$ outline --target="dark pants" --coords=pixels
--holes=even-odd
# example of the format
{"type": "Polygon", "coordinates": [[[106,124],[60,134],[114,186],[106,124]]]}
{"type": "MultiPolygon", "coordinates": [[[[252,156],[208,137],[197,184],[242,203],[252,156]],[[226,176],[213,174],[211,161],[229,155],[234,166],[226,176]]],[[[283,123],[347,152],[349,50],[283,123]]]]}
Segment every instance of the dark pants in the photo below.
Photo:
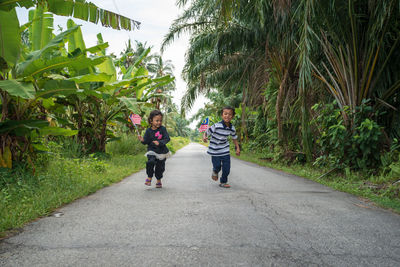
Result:
{"type": "Polygon", "coordinates": [[[220,182],[223,183],[227,183],[228,179],[228,176],[230,172],[230,155],[227,155],[223,156],[212,156],[213,171],[217,173],[222,169],[222,174],[220,178],[220,182]]]}
{"type": "Polygon", "coordinates": [[[163,173],[165,170],[165,165],[166,159],[162,160],[158,160],[154,155],[148,155],[148,160],[146,164],[146,172],[148,177],[152,178],[155,173],[155,175],[156,179],[160,179],[163,177],[163,173]]]}

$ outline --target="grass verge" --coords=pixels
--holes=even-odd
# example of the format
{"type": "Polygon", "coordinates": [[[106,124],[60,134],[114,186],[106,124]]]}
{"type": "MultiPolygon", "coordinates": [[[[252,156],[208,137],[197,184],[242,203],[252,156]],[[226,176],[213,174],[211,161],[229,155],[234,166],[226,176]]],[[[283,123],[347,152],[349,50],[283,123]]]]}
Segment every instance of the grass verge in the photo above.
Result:
{"type": "MultiPolygon", "coordinates": [[[[72,201],[95,192],[104,187],[120,181],[131,174],[144,168],[147,159],[143,156],[146,147],[128,138],[122,138],[122,142],[126,145],[116,143],[110,146],[111,154],[100,154],[82,158],[67,158],[57,152],[52,155],[51,160],[47,160],[40,165],[35,175],[30,171],[21,167],[12,170],[0,169],[0,237],[4,237],[15,232],[27,223],[39,217],[47,216],[57,208],[72,201]],[[126,146],[132,148],[126,150],[126,146]]],[[[173,153],[189,143],[187,138],[172,138],[168,146],[173,153]]]]}

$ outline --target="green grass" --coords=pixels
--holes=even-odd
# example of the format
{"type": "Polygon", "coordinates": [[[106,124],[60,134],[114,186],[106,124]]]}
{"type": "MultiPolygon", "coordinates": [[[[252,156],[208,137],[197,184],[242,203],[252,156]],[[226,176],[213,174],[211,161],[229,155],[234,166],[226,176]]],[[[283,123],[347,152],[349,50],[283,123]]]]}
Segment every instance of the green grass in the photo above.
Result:
{"type": "Polygon", "coordinates": [[[26,171],[18,174],[11,178],[12,173],[2,172],[3,181],[7,179],[7,183],[3,184],[0,194],[0,232],[21,227],[27,222],[41,216],[45,216],[55,209],[78,198],[95,192],[99,189],[119,181],[133,173],[141,169],[145,166],[146,159],[143,154],[135,156],[129,155],[120,156],[122,155],[114,156],[108,160],[97,160],[92,158],[82,159],[71,159],[59,158],[50,162],[46,171],[42,171],[33,176],[30,172],[26,171]]]}
{"type": "Polygon", "coordinates": [[[178,150],[190,143],[190,140],[188,138],[180,137],[172,137],[170,142],[167,145],[167,146],[171,152],[171,153],[175,153],[178,150]]]}
{"type": "MultiPolygon", "coordinates": [[[[53,156],[43,155],[37,160],[40,164],[34,176],[30,170],[19,167],[12,170],[0,169],[0,237],[4,237],[17,230],[28,222],[40,217],[48,215],[57,208],[81,197],[91,194],[104,187],[120,181],[131,174],[144,168],[147,159],[144,155],[146,147],[133,138],[121,137],[121,143],[111,143],[107,149],[108,154],[96,154],[83,158],[65,157],[75,153],[65,153],[65,146],[52,143],[53,156]]],[[[177,138],[172,138],[169,146],[171,150],[176,151],[189,143],[189,139],[177,138]]]]}
{"type": "MultiPolygon", "coordinates": [[[[364,176],[366,174],[351,172],[346,175],[342,175],[334,172],[327,174],[330,170],[315,167],[311,165],[293,164],[289,165],[284,163],[275,162],[266,160],[262,160],[263,156],[259,154],[242,151],[239,159],[246,161],[255,163],[259,165],[264,166],[306,178],[340,191],[349,193],[371,201],[380,207],[392,210],[392,211],[400,214],[400,197],[399,199],[400,184],[393,185],[393,181],[400,178],[387,175],[382,175],[378,178],[369,176],[364,176]],[[380,183],[375,182],[380,179],[380,183]]],[[[231,154],[238,157],[233,153],[231,154]]]]}
{"type": "Polygon", "coordinates": [[[106,152],[111,154],[114,155],[118,154],[121,155],[136,155],[143,152],[143,154],[146,150],[146,146],[141,144],[137,137],[135,135],[129,134],[123,134],[118,138],[120,138],[119,140],[111,142],[106,146],[106,152]]]}

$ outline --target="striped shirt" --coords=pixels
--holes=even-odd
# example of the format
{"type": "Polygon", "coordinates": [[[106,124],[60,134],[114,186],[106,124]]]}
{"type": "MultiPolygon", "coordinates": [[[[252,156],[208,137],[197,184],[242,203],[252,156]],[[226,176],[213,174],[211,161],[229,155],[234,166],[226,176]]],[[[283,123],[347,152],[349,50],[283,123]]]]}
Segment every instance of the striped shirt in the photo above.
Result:
{"type": "Polygon", "coordinates": [[[211,126],[206,132],[207,136],[211,136],[210,143],[207,153],[213,156],[222,156],[229,155],[230,153],[228,137],[232,135],[232,139],[236,139],[239,137],[237,137],[235,128],[231,123],[229,127],[225,125],[226,124],[222,121],[211,126]]]}

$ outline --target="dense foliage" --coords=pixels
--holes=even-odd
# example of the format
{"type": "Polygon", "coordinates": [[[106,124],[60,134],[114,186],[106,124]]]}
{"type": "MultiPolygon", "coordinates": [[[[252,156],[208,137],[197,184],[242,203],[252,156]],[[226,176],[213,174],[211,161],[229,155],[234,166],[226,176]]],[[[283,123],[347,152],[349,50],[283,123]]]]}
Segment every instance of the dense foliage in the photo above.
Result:
{"type": "MultiPolygon", "coordinates": [[[[96,7],[83,1],[78,1],[70,7],[67,1],[59,7],[54,6],[55,1],[13,1],[0,4],[0,99],[1,116],[0,121],[0,167],[12,168],[13,164],[29,164],[34,170],[37,154],[50,151],[49,143],[53,141],[59,142],[61,146],[71,143],[75,144],[81,156],[105,151],[107,143],[120,139],[122,133],[135,133],[134,129],[128,117],[131,112],[144,117],[153,109],[161,109],[165,115],[165,124],[171,132],[172,136],[188,136],[188,121],[181,119],[177,109],[171,100],[171,92],[176,89],[172,72],[174,66],[157,54],[150,54],[151,48],[137,41],[133,46],[130,41],[119,57],[107,54],[108,43],[103,41],[101,34],[97,35],[98,45],[87,48],[80,28],[72,19],[68,20],[65,30],[55,34],[53,22],[53,13],[66,16],[73,16],[97,23],[104,16],[112,20],[102,24],[116,28],[133,29],[137,22],[96,7]],[[16,6],[33,7],[29,11],[29,22],[21,27],[16,12],[16,6]],[[99,12],[97,20],[93,21],[88,17],[81,18],[80,15],[88,11],[99,12]]],[[[139,127],[141,131],[148,126],[145,118],[139,127]]]]}
{"type": "Polygon", "coordinates": [[[210,117],[217,120],[219,109],[224,105],[233,105],[237,110],[235,125],[239,131],[242,143],[275,158],[291,161],[309,162],[342,170],[347,169],[376,172],[380,168],[388,165],[387,161],[398,161],[397,141],[400,136],[400,71],[398,64],[400,57],[400,0],[360,1],[356,0],[328,1],[303,0],[299,1],[231,0],[199,0],[189,1],[181,0],[177,2],[186,9],[174,22],[164,40],[164,47],[184,32],[190,32],[190,44],[186,56],[186,64],[183,74],[188,84],[188,89],[182,102],[182,109],[191,107],[198,94],[205,93],[212,102],[199,111],[197,118],[210,117]]]}

